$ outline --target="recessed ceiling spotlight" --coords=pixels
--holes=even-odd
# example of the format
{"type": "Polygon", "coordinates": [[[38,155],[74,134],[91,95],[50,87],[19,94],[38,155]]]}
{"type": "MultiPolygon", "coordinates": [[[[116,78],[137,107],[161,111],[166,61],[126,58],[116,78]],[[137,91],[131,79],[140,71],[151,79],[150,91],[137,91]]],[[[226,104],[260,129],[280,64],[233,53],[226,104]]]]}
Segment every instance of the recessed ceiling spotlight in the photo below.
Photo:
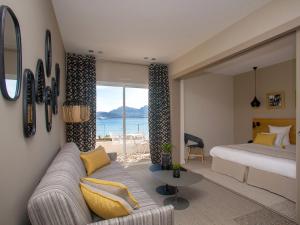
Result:
{"type": "Polygon", "coordinates": [[[100,50],[96,53],[100,54],[104,53],[100,50]]]}
{"type": "Polygon", "coordinates": [[[157,59],[155,58],[151,58],[152,61],[155,61],[157,59]]]}
{"type": "Polygon", "coordinates": [[[94,53],[94,50],[88,50],[89,53],[94,53]]]}
{"type": "Polygon", "coordinates": [[[145,60],[148,60],[150,58],[148,57],[144,57],[145,60]]]}

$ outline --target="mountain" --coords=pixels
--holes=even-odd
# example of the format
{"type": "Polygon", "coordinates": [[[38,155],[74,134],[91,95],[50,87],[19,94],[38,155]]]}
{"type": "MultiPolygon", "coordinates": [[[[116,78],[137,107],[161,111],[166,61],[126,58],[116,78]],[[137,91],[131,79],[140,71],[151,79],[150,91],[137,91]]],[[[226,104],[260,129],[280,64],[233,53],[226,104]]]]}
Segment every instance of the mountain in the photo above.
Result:
{"type": "MultiPolygon", "coordinates": [[[[126,117],[131,118],[143,118],[148,117],[148,106],[146,105],[138,109],[137,108],[129,107],[125,107],[126,117]]],[[[123,108],[124,107],[119,107],[116,109],[112,110],[109,112],[97,112],[96,115],[97,118],[122,118],[123,108]]]]}

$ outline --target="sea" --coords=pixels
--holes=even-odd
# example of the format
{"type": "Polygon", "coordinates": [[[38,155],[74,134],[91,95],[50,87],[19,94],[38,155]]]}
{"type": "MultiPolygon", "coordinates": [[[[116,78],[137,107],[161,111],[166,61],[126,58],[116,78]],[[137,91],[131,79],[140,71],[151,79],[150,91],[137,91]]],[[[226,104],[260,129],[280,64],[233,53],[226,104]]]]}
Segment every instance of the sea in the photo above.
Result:
{"type": "MultiPolygon", "coordinates": [[[[123,133],[123,119],[121,118],[97,118],[96,121],[96,133],[97,137],[111,136],[116,135],[122,135],[123,133]]],[[[146,138],[149,134],[148,123],[148,118],[126,118],[126,133],[129,134],[143,134],[146,138]]]]}

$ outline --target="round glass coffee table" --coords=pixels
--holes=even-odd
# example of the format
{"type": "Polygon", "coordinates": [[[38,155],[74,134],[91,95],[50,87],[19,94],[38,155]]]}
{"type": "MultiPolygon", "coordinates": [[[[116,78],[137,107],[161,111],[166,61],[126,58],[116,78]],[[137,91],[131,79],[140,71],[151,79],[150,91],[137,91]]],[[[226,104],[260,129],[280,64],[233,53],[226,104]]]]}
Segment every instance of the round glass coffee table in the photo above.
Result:
{"type": "MultiPolygon", "coordinates": [[[[156,188],[156,192],[160,194],[161,195],[174,195],[177,190],[175,187],[171,186],[170,186],[167,184],[163,185],[161,185],[156,188]]],[[[150,171],[153,172],[159,171],[163,169],[162,168],[160,164],[152,164],[149,168],[150,171]]]]}
{"type": "Polygon", "coordinates": [[[171,170],[159,170],[161,171],[156,171],[152,173],[153,177],[166,184],[176,187],[177,191],[175,192],[175,196],[167,198],[164,200],[164,204],[167,205],[172,204],[176,210],[181,210],[185,209],[189,207],[189,201],[183,198],[178,196],[179,191],[179,187],[189,186],[198,182],[203,178],[201,175],[192,172],[186,171],[181,171],[180,174],[180,178],[174,178],[173,175],[173,171],[171,170]]]}

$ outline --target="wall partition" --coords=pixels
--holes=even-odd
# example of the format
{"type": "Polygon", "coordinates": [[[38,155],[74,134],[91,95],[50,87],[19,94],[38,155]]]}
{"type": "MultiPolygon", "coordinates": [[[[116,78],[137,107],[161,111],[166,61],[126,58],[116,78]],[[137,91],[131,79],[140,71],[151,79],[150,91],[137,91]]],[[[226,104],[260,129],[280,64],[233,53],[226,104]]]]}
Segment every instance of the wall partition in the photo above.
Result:
{"type": "Polygon", "coordinates": [[[299,102],[300,96],[300,88],[299,90],[300,84],[300,30],[297,30],[296,35],[296,125],[297,129],[296,130],[298,135],[296,137],[296,147],[297,151],[296,155],[297,179],[297,191],[298,189],[297,196],[297,222],[300,223],[300,143],[299,145],[300,137],[300,106],[299,102]]]}

